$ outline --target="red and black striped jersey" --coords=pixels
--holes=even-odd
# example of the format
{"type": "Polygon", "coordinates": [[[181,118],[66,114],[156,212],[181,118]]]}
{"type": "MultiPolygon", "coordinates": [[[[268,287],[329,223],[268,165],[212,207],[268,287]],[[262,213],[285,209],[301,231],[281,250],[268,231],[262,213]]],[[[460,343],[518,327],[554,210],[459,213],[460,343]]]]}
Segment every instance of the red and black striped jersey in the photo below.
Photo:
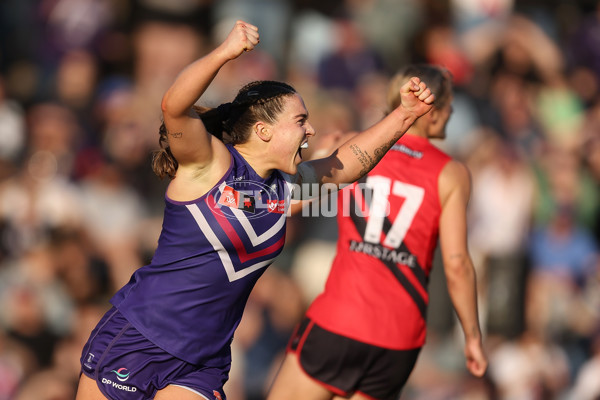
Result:
{"type": "Polygon", "coordinates": [[[428,300],[427,284],[434,253],[438,242],[441,208],[438,190],[438,178],[443,168],[451,158],[424,138],[406,134],[388,151],[379,164],[364,178],[338,192],[338,233],[337,253],[323,292],[312,303],[306,315],[319,325],[335,333],[378,346],[393,349],[408,349],[422,346],[425,342],[426,326],[426,311],[428,300]]]}

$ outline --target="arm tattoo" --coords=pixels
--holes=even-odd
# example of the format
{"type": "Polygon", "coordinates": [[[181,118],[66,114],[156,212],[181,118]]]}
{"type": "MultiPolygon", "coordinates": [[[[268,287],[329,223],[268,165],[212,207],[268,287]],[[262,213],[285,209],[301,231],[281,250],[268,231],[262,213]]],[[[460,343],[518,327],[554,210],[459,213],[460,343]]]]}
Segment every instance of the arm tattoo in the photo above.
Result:
{"type": "Polygon", "coordinates": [[[372,157],[366,152],[361,149],[356,144],[352,144],[350,148],[364,168],[360,172],[361,176],[365,174],[375,166],[397,140],[393,139],[388,142],[382,145],[374,150],[374,157],[372,157]]]}
{"type": "Polygon", "coordinates": [[[360,172],[361,176],[367,173],[371,169],[373,168],[376,163],[370,155],[361,149],[356,144],[352,144],[350,147],[352,151],[357,157],[357,158],[363,167],[360,172]]]}
{"type": "MultiPolygon", "coordinates": [[[[386,153],[394,144],[397,140],[398,139],[393,139],[376,149],[375,148],[374,154],[376,158],[376,163],[380,161],[386,153]]],[[[397,136],[400,133],[396,133],[397,136]]]]}
{"type": "Polygon", "coordinates": [[[172,136],[174,138],[181,138],[183,134],[183,132],[178,132],[170,133],[171,132],[167,133],[172,136]]]}

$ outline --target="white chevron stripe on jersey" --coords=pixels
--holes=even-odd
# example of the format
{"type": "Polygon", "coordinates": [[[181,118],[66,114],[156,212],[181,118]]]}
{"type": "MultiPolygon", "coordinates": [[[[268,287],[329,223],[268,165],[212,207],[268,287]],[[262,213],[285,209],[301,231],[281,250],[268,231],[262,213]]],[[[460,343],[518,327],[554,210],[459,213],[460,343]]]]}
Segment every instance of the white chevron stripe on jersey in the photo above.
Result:
{"type": "MultiPolygon", "coordinates": [[[[288,196],[289,190],[289,186],[286,186],[286,190],[285,194],[286,200],[286,212],[282,213],[280,217],[274,225],[266,231],[260,235],[257,235],[248,219],[244,213],[244,211],[239,209],[231,208],[230,209],[237,218],[244,229],[253,246],[256,246],[273,237],[284,226],[287,216],[287,204],[289,204],[288,196]]],[[[219,188],[221,194],[226,184],[224,181],[219,188]]]]}
{"type": "Polygon", "coordinates": [[[194,218],[200,228],[219,256],[224,268],[230,282],[240,279],[255,271],[267,266],[273,261],[271,260],[263,261],[238,271],[235,270],[229,254],[215,234],[196,204],[192,204],[186,206],[194,218]]]}
{"type": "Polygon", "coordinates": [[[256,246],[271,238],[272,237],[281,230],[285,223],[286,214],[282,213],[278,221],[262,234],[258,236],[254,230],[250,222],[247,218],[242,210],[236,209],[231,209],[231,210],[238,220],[244,229],[253,246],[256,246]]]}

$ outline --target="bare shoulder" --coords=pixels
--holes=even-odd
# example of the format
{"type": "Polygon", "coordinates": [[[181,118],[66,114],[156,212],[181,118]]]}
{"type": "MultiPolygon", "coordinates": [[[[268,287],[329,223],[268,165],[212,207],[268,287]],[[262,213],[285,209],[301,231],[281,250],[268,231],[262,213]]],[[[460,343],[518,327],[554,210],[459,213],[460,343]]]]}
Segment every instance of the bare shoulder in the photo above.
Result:
{"type": "Polygon", "coordinates": [[[470,196],[471,184],[471,175],[470,171],[466,165],[460,161],[453,159],[452,158],[444,167],[439,177],[438,184],[440,199],[443,205],[451,194],[458,192],[463,196],[467,198],[470,196]]]}
{"type": "Polygon", "coordinates": [[[471,180],[471,175],[470,171],[466,165],[462,162],[455,159],[451,159],[444,167],[441,173],[441,178],[446,179],[460,181],[464,180],[469,181],[471,180]]]}

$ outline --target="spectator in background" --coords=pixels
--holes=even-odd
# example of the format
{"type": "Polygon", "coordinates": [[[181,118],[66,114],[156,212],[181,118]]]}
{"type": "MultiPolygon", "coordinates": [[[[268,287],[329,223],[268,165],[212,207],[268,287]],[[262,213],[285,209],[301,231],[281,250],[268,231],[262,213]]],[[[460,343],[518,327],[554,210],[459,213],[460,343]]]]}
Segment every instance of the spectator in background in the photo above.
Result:
{"type": "Polygon", "coordinates": [[[537,224],[545,225],[556,215],[556,211],[563,205],[570,207],[575,223],[591,231],[594,227],[594,223],[599,214],[599,207],[600,189],[593,175],[593,171],[583,165],[579,149],[571,144],[567,146],[563,143],[552,143],[546,142],[543,152],[535,161],[533,167],[536,175],[537,187],[537,194],[534,218],[537,224]]]}
{"type": "Polygon", "coordinates": [[[600,334],[597,329],[591,339],[590,351],[591,357],[586,360],[581,367],[574,381],[572,389],[568,392],[567,400],[594,400],[600,398],[600,381],[597,376],[600,376],[600,334]]]}
{"type": "Polygon", "coordinates": [[[583,101],[588,104],[593,102],[600,86],[600,38],[597,33],[600,28],[600,3],[596,2],[589,2],[589,11],[581,16],[579,22],[567,38],[568,46],[565,46],[565,57],[574,78],[575,87],[583,101]]]}
{"type": "Polygon", "coordinates": [[[67,334],[72,328],[72,319],[74,311],[74,303],[62,285],[49,244],[42,243],[27,251],[26,255],[17,262],[3,264],[0,276],[0,327],[6,332],[8,336],[19,342],[33,354],[38,368],[49,367],[52,363],[54,349],[59,339],[67,334]]]}
{"type": "Polygon", "coordinates": [[[144,219],[147,215],[146,207],[139,193],[127,184],[123,175],[116,165],[108,160],[102,160],[80,180],[80,193],[86,232],[94,245],[94,249],[107,264],[110,271],[111,280],[110,285],[112,291],[116,290],[126,283],[133,272],[142,265],[140,235],[143,235],[144,219]]]}
{"type": "Polygon", "coordinates": [[[36,357],[31,350],[21,343],[9,337],[2,328],[0,331],[0,399],[5,400],[12,400],[17,392],[22,383],[27,381],[29,377],[35,373],[39,368],[36,357]]]}
{"type": "Polygon", "coordinates": [[[20,388],[14,398],[14,400],[72,400],[75,395],[75,390],[70,376],[62,371],[54,369],[50,369],[37,372],[31,376],[29,380],[20,388]]]}
{"type": "Polygon", "coordinates": [[[98,77],[98,63],[93,53],[89,51],[77,50],[72,50],[65,54],[60,60],[56,74],[56,86],[54,89],[57,99],[64,105],[77,112],[81,119],[84,113],[89,113],[91,108],[98,77]]]}
{"type": "Polygon", "coordinates": [[[0,218],[6,223],[4,240],[10,256],[19,257],[31,247],[44,242],[50,229],[65,227],[77,227],[81,226],[83,218],[80,192],[75,184],[57,173],[56,159],[49,151],[39,151],[24,160],[23,167],[18,173],[4,181],[0,187],[0,218]]]}
{"type": "Polygon", "coordinates": [[[537,331],[527,328],[518,337],[512,340],[490,344],[490,363],[489,376],[494,384],[498,399],[519,399],[542,400],[561,398],[570,381],[568,356],[566,350],[553,341],[549,340],[537,331]]]}
{"type": "Polygon", "coordinates": [[[534,272],[544,275],[549,275],[566,283],[581,287],[587,278],[591,275],[595,268],[598,254],[598,248],[593,237],[588,230],[578,224],[575,220],[575,212],[572,204],[562,204],[558,203],[553,215],[548,223],[534,227],[531,239],[531,255],[534,272]]]}
{"type": "Polygon", "coordinates": [[[174,76],[206,50],[204,38],[193,25],[155,18],[140,21],[135,25],[131,36],[134,61],[132,75],[134,86],[132,90],[133,97],[129,100],[127,105],[130,109],[127,118],[138,126],[142,137],[137,139],[145,143],[147,150],[155,147],[155,126],[160,123],[160,112],[157,108],[162,95],[168,88],[174,76]]]}
{"type": "MultiPolygon", "coordinates": [[[[592,187],[600,188],[600,101],[596,101],[596,103],[588,109],[586,121],[584,124],[582,143],[581,142],[582,150],[583,166],[589,171],[592,187]]],[[[596,242],[600,244],[600,211],[597,207],[595,215],[589,223],[595,237],[596,242]]]]}
{"type": "Polygon", "coordinates": [[[45,102],[36,104],[30,107],[27,114],[28,142],[28,155],[32,159],[47,158],[53,169],[47,172],[50,178],[55,176],[61,179],[69,179],[75,159],[74,155],[80,144],[83,136],[83,130],[81,125],[72,109],[57,102],[45,102]]]}
{"type": "MultiPolygon", "coordinates": [[[[273,58],[276,75],[280,75],[287,68],[287,39],[290,35],[291,22],[293,15],[293,1],[269,0],[222,0],[213,2],[211,16],[212,22],[216,29],[222,32],[222,36],[226,35],[232,23],[237,19],[242,19],[250,22],[257,26],[261,27],[262,35],[261,48],[273,58]]],[[[253,75],[253,79],[257,79],[257,75],[253,75]]]]}
{"type": "Polygon", "coordinates": [[[352,92],[357,86],[361,78],[371,74],[383,72],[383,62],[377,52],[368,44],[356,22],[345,16],[341,16],[334,19],[335,33],[334,49],[329,53],[324,55],[318,66],[318,81],[321,86],[329,90],[336,89],[345,92],[352,92]]]}
{"type": "Polygon", "coordinates": [[[4,77],[0,76],[0,180],[5,178],[9,171],[9,165],[16,162],[21,155],[25,144],[25,131],[26,125],[23,107],[17,102],[11,99],[7,98],[6,94],[4,77]]]}
{"type": "Polygon", "coordinates": [[[479,266],[482,299],[485,305],[483,309],[486,331],[490,335],[498,335],[509,339],[518,337],[524,331],[525,291],[526,281],[529,268],[528,241],[533,217],[536,183],[532,169],[516,146],[502,138],[494,131],[480,134],[481,143],[475,147],[469,161],[473,175],[473,192],[469,216],[470,239],[469,243],[479,266]]]}
{"type": "Polygon", "coordinates": [[[598,260],[598,246],[590,232],[576,222],[572,203],[558,202],[554,213],[548,223],[535,226],[531,235],[530,248],[532,271],[527,283],[527,318],[530,328],[536,331],[537,335],[555,343],[565,349],[569,357],[570,376],[575,376],[585,359],[587,348],[587,338],[590,334],[590,330],[580,323],[580,318],[588,314],[582,310],[575,313],[572,311],[578,308],[588,282],[596,271],[598,260]]]}

